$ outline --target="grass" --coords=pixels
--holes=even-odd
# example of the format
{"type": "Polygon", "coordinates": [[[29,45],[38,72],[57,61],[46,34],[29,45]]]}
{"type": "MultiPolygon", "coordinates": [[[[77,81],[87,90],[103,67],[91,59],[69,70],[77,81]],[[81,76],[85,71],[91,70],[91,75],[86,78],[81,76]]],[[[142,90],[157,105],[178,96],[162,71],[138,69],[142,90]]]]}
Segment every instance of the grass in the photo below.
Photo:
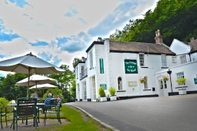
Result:
{"type": "MultiPolygon", "coordinates": [[[[43,129],[39,129],[36,131],[66,131],[85,131],[110,131],[112,130],[105,127],[104,127],[99,123],[94,120],[90,117],[81,111],[73,107],[67,106],[62,106],[61,111],[61,118],[65,118],[66,119],[71,123],[65,124],[49,127],[43,129]]],[[[55,116],[51,116],[51,119],[56,118],[55,116]]]]}

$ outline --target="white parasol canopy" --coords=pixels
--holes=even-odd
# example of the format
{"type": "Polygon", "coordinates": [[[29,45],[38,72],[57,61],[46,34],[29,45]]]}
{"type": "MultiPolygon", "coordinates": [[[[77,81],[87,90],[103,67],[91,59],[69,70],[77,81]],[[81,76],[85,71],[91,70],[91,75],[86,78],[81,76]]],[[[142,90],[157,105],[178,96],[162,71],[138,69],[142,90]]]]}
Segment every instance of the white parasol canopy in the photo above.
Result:
{"type": "Polygon", "coordinates": [[[44,89],[53,88],[57,88],[57,86],[47,83],[48,84],[41,84],[35,85],[29,88],[30,89],[43,89],[43,96],[44,94],[44,89]]]}
{"type": "Polygon", "coordinates": [[[48,77],[34,74],[35,75],[30,76],[29,81],[28,80],[28,77],[22,80],[17,82],[15,85],[18,86],[28,86],[28,81],[29,83],[29,87],[30,86],[36,85],[35,86],[39,84],[51,83],[56,81],[57,80],[48,77]]]}
{"type": "Polygon", "coordinates": [[[48,84],[38,84],[37,86],[35,85],[29,88],[30,89],[38,89],[43,88],[41,89],[53,88],[57,88],[57,86],[47,83],[48,84]]]}
{"type": "MultiPolygon", "coordinates": [[[[28,80],[28,86],[29,88],[29,82],[30,74],[47,74],[62,73],[66,71],[53,65],[52,64],[45,61],[37,57],[30,52],[30,53],[23,56],[13,58],[1,61],[0,62],[0,70],[7,71],[15,72],[20,73],[24,73],[29,75],[28,80]]],[[[27,89],[27,97],[28,95],[28,88],[27,89]]]]}

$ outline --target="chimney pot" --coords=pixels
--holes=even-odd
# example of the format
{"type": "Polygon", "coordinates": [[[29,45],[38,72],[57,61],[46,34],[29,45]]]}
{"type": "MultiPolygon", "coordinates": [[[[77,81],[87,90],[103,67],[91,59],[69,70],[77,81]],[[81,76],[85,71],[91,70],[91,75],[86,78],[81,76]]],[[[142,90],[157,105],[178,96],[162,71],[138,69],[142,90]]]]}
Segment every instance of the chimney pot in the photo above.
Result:
{"type": "Polygon", "coordinates": [[[156,35],[155,40],[156,44],[160,44],[163,43],[163,38],[160,33],[160,32],[159,28],[156,32],[155,30],[155,37],[156,35]]]}
{"type": "Polygon", "coordinates": [[[192,42],[196,39],[193,37],[191,39],[190,37],[190,42],[192,42]]]}

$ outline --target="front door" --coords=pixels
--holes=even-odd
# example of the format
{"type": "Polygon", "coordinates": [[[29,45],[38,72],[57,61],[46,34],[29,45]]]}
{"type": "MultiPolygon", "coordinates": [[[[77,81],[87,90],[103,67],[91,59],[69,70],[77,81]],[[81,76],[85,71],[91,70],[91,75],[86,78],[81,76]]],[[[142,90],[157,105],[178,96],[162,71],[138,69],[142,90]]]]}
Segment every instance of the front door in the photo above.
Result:
{"type": "Polygon", "coordinates": [[[160,80],[159,79],[160,91],[160,95],[158,96],[168,96],[167,84],[166,81],[160,80]]]}

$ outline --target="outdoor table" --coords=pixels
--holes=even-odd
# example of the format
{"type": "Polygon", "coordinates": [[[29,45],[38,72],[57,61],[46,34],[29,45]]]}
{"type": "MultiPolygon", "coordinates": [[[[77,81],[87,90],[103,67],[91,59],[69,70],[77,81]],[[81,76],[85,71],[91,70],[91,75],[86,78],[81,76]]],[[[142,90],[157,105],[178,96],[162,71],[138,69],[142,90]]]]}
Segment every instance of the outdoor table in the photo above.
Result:
{"type": "MultiPolygon", "coordinates": [[[[46,105],[44,103],[37,103],[37,107],[38,107],[38,122],[39,122],[39,109],[42,108],[46,105]]],[[[17,106],[17,103],[11,103],[7,105],[8,107],[14,107],[15,108],[17,106]]],[[[14,121],[11,123],[10,128],[12,127],[13,124],[14,124],[14,121]]],[[[23,105],[25,106],[29,104],[20,104],[22,107],[23,105]]],[[[13,113],[14,113],[14,109],[13,109],[13,113]]],[[[14,117],[14,114],[13,114],[13,117],[14,117]]],[[[15,128],[13,127],[13,128],[15,128]]],[[[13,118],[14,119],[14,118],[13,118]]]]}

